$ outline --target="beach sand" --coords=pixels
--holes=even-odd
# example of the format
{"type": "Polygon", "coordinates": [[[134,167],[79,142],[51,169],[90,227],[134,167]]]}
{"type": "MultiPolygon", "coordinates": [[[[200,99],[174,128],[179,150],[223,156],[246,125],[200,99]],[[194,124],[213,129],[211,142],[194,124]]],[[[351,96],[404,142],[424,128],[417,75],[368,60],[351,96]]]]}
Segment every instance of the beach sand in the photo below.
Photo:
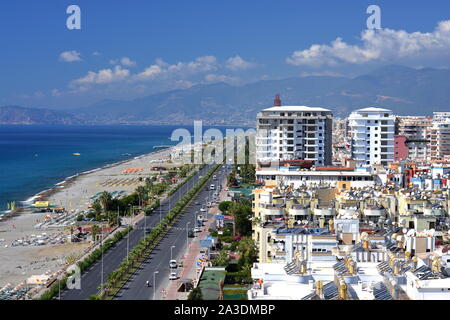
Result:
{"type": "MultiPolygon", "coordinates": [[[[64,266],[68,258],[81,257],[90,244],[84,243],[69,243],[56,245],[34,246],[11,246],[12,242],[23,237],[45,233],[50,234],[61,232],[70,233],[70,227],[60,228],[36,229],[35,226],[38,221],[43,221],[47,213],[32,213],[27,210],[22,213],[13,215],[0,221],[0,288],[9,283],[15,285],[26,280],[30,276],[43,274],[48,271],[55,272],[64,266]]],[[[144,183],[138,181],[138,177],[147,177],[158,172],[149,170],[154,166],[173,167],[169,162],[171,149],[166,149],[160,151],[122,162],[88,173],[82,174],[59,185],[57,189],[42,194],[42,200],[46,200],[53,204],[64,207],[74,214],[88,208],[92,201],[90,197],[102,191],[124,191],[128,194],[134,191],[137,186],[144,183]],[[106,181],[112,182],[113,178],[116,182],[120,179],[134,179],[132,183],[119,184],[104,186],[106,181]],[[141,172],[125,174],[121,171],[130,168],[143,168],[141,172]]]]}

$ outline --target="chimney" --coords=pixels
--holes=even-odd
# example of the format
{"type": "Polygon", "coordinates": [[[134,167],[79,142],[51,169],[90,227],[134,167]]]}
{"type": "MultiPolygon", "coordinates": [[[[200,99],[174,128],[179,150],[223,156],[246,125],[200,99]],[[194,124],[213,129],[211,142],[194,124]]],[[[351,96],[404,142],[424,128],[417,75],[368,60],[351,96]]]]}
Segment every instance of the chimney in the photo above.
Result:
{"type": "Polygon", "coordinates": [[[281,105],[281,99],[280,94],[276,94],[275,97],[274,102],[274,106],[276,107],[280,107],[281,105]]]}

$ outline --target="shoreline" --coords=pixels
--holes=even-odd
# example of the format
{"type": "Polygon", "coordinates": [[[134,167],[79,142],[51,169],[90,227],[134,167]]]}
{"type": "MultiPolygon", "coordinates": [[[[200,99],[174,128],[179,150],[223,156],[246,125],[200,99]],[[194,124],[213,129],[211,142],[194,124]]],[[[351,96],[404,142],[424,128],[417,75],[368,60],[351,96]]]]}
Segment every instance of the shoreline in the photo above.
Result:
{"type": "Polygon", "coordinates": [[[35,200],[44,200],[69,187],[73,184],[80,178],[87,175],[107,169],[116,167],[131,161],[143,158],[149,156],[156,155],[165,151],[171,151],[176,145],[173,146],[169,147],[132,157],[131,158],[107,164],[103,166],[97,168],[79,172],[65,178],[61,181],[56,183],[51,187],[47,189],[41,191],[30,197],[25,200],[20,200],[16,202],[26,205],[23,207],[19,207],[12,211],[0,211],[0,224],[14,217],[19,215],[28,209],[25,206],[32,204],[35,200]]]}
{"type": "MultiPolygon", "coordinates": [[[[45,224],[46,216],[50,215],[57,218],[58,214],[47,212],[33,212],[29,209],[19,208],[11,212],[1,215],[0,226],[0,257],[2,261],[2,270],[0,274],[0,288],[8,284],[18,284],[32,276],[39,276],[45,274],[52,274],[62,268],[68,260],[76,258],[85,253],[90,244],[85,242],[65,243],[47,243],[43,245],[12,245],[15,243],[38,237],[65,237],[70,235],[71,224],[45,224]]],[[[174,146],[135,156],[93,169],[84,171],[71,176],[57,183],[51,188],[42,191],[28,199],[29,203],[34,200],[44,200],[53,205],[65,207],[66,212],[65,216],[70,221],[75,216],[86,211],[92,203],[92,196],[104,190],[109,192],[124,190],[125,194],[131,194],[137,186],[143,183],[141,178],[157,173],[150,169],[155,166],[163,166],[170,168],[175,165],[169,161],[176,145],[174,146]],[[142,172],[132,173],[125,173],[124,169],[131,168],[143,168],[142,172]],[[113,185],[106,182],[114,179],[113,185]]]]}

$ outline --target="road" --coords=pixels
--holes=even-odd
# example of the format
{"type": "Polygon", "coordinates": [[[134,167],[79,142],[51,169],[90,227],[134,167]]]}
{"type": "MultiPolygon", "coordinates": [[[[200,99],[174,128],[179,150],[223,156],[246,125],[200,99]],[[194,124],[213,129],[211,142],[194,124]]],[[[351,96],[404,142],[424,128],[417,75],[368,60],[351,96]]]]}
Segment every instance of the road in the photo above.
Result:
{"type": "MultiPolygon", "coordinates": [[[[130,252],[134,246],[141,240],[144,235],[144,225],[148,228],[152,228],[160,222],[160,211],[163,218],[174,205],[189,189],[193,184],[199,180],[199,175],[205,175],[213,166],[207,165],[193,176],[190,180],[162,203],[160,208],[156,209],[154,212],[137,223],[134,229],[127,236],[117,243],[103,255],[103,270],[104,282],[106,282],[108,274],[117,269],[127,254],[127,246],[130,252]]],[[[84,300],[98,293],[101,282],[101,276],[102,266],[101,259],[98,261],[82,274],[81,279],[81,289],[65,290],[61,292],[61,300],[84,300]]]]}
{"type": "MultiPolygon", "coordinates": [[[[178,259],[185,254],[186,250],[187,240],[190,242],[192,238],[187,238],[186,224],[190,222],[189,228],[193,227],[195,219],[195,212],[199,213],[202,206],[205,207],[208,198],[211,192],[207,191],[205,186],[187,208],[183,211],[182,215],[171,230],[157,246],[136,272],[119,292],[115,299],[124,300],[152,300],[154,291],[155,291],[155,299],[160,299],[161,294],[159,290],[162,285],[167,285],[167,280],[171,271],[169,267],[169,261],[171,258],[171,247],[175,246],[172,253],[172,257],[178,259]],[[145,285],[148,280],[151,286],[145,285]],[[154,279],[154,274],[157,270],[158,272],[154,279]],[[155,287],[152,286],[155,279],[155,287]]],[[[220,168],[216,173],[218,179],[213,182],[211,178],[206,185],[208,188],[211,183],[217,184],[217,181],[222,181],[226,175],[226,169],[220,168]]]]}

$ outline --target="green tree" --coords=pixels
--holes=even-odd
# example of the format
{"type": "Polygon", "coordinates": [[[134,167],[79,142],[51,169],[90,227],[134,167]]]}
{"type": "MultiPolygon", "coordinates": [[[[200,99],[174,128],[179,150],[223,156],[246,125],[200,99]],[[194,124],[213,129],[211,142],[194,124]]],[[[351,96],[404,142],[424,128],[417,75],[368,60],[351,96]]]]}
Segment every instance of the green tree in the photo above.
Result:
{"type": "Polygon", "coordinates": [[[98,235],[100,231],[100,229],[98,225],[92,225],[92,227],[91,232],[93,241],[95,241],[96,237],[97,233],[98,235]]]}
{"type": "Polygon", "coordinates": [[[228,209],[228,213],[234,217],[235,229],[236,234],[240,236],[246,236],[251,234],[252,226],[250,218],[252,213],[251,206],[239,203],[232,203],[228,209]]]}
{"type": "Polygon", "coordinates": [[[101,203],[103,213],[106,213],[108,209],[112,199],[112,197],[110,193],[106,191],[103,191],[99,197],[100,205],[101,203]]]}
{"type": "Polygon", "coordinates": [[[222,266],[226,267],[229,265],[230,261],[229,255],[227,251],[223,250],[222,249],[219,253],[219,256],[215,258],[211,261],[214,266],[222,266]]]}
{"type": "Polygon", "coordinates": [[[224,201],[220,202],[218,207],[220,211],[225,212],[229,209],[228,208],[232,205],[232,202],[230,201],[224,201]]]}
{"type": "Polygon", "coordinates": [[[137,194],[140,201],[139,200],[141,207],[148,199],[148,197],[149,193],[147,189],[143,186],[138,186],[136,189],[136,194],[137,194]]]}
{"type": "Polygon", "coordinates": [[[197,287],[192,290],[189,294],[187,299],[190,300],[203,300],[203,296],[202,293],[201,288],[197,286],[197,287]]]}

